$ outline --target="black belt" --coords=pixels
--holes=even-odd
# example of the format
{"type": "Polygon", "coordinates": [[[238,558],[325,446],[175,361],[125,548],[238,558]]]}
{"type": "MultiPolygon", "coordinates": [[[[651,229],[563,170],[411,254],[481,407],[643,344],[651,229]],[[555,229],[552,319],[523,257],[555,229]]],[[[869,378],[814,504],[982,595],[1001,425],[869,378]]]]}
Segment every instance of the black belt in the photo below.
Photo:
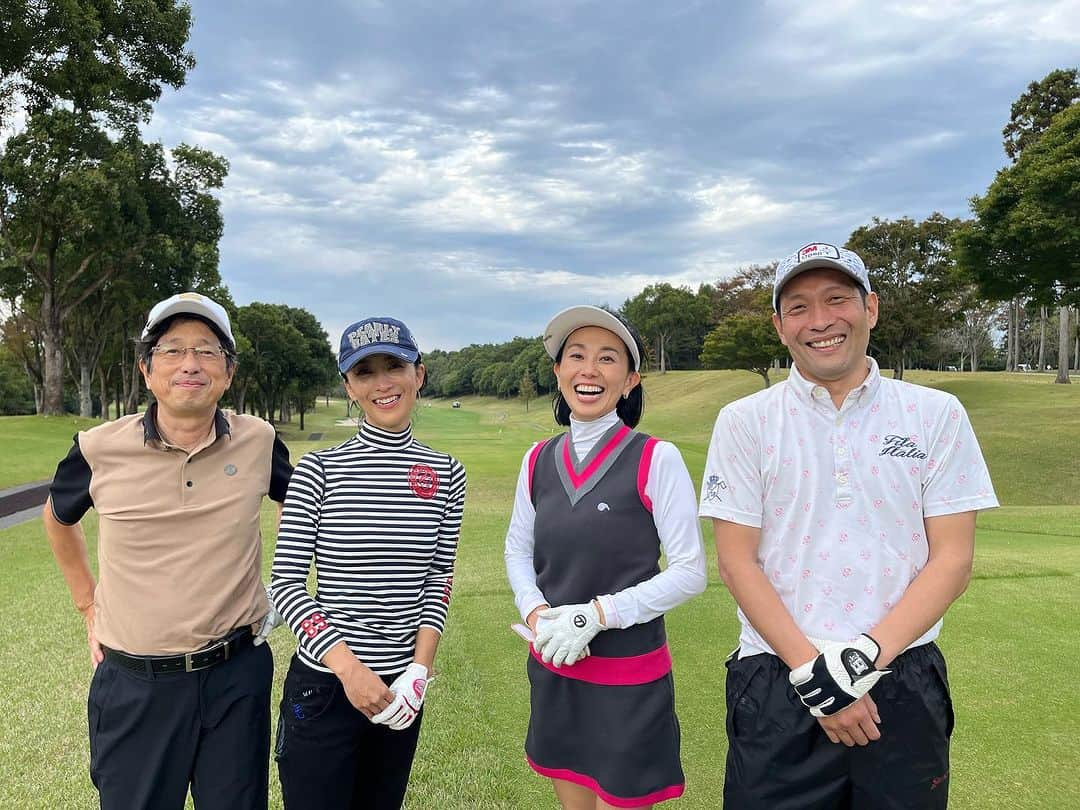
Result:
{"type": "Polygon", "coordinates": [[[234,631],[224,638],[211,644],[204,648],[190,653],[167,656],[137,656],[102,646],[105,656],[126,668],[138,672],[156,674],[166,674],[180,672],[192,672],[208,668],[225,661],[251,644],[253,638],[251,628],[247,626],[234,631]]]}

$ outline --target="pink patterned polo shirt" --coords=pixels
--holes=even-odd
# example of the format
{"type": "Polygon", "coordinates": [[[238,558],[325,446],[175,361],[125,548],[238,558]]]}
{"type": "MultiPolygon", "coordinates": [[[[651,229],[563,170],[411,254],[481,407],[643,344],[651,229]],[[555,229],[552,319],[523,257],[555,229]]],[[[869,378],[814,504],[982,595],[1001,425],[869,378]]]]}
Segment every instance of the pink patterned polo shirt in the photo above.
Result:
{"type": "MultiPolygon", "coordinates": [[[[998,503],[977,441],[964,408],[953,394],[882,377],[876,362],[868,357],[869,374],[837,410],[825,388],[805,380],[794,367],[788,380],[723,407],[710,440],[698,514],[762,529],[757,561],[804,634],[821,639],[847,640],[869,630],[888,613],[928,561],[928,547],[922,518],[996,507],[998,503]]],[[[773,651],[741,612],[740,657],[773,651]]],[[[938,636],[940,621],[910,646],[925,644],[938,636]]]]}

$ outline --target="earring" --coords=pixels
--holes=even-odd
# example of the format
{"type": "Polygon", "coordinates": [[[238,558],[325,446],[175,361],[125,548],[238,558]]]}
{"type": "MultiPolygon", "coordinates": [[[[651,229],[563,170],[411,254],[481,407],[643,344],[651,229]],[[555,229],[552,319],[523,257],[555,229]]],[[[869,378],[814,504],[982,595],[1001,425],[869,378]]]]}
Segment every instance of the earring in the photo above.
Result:
{"type": "Polygon", "coordinates": [[[629,396],[629,392],[624,392],[623,396],[622,394],[622,399],[627,400],[629,396]]]}

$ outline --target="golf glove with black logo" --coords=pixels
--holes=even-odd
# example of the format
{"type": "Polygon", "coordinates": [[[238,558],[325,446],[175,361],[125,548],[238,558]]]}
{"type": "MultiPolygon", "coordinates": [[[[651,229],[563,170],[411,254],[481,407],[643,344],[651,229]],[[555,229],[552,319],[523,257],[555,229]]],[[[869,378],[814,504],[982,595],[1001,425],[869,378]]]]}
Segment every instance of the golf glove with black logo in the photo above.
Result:
{"type": "Polygon", "coordinates": [[[396,696],[388,707],[371,718],[371,722],[384,724],[395,730],[404,730],[412,724],[418,715],[423,704],[429,679],[427,666],[414,662],[409,664],[405,671],[390,684],[389,689],[396,696]]]}
{"type": "Polygon", "coordinates": [[[876,641],[868,635],[863,634],[854,640],[846,642],[823,641],[811,640],[820,651],[818,656],[791,671],[789,680],[803,703],[814,717],[829,716],[843,709],[865,695],[890,670],[877,670],[873,664],[880,654],[880,648],[876,641]]]}
{"type": "Polygon", "coordinates": [[[539,613],[536,628],[536,640],[532,643],[544,662],[560,667],[564,664],[573,664],[587,655],[587,644],[605,627],[601,622],[599,612],[593,602],[581,604],[566,605],[546,609],[539,613]]]}
{"type": "Polygon", "coordinates": [[[258,646],[265,642],[268,636],[274,628],[284,623],[282,616],[276,610],[269,585],[266,585],[266,592],[269,608],[268,612],[261,622],[258,630],[253,639],[253,645],[258,646]]]}

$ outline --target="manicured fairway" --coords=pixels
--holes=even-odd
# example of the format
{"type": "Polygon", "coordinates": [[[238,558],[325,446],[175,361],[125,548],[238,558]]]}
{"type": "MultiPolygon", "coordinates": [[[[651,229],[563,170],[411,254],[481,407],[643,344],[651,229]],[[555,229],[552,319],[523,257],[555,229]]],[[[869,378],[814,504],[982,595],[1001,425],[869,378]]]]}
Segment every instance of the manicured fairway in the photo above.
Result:
{"type": "MultiPolygon", "coordinates": [[[[948,616],[941,643],[948,660],[958,723],[953,741],[952,808],[1067,808],[1080,806],[1080,708],[1073,675],[1080,650],[1077,598],[1080,569],[1080,475],[1075,449],[1080,443],[1080,392],[1076,386],[1037,386],[1020,375],[912,375],[958,394],[970,410],[1005,508],[980,516],[975,580],[948,616]]],[[[556,806],[547,784],[527,769],[521,749],[528,712],[524,644],[507,629],[516,618],[502,563],[502,541],[521,455],[531,442],[554,431],[548,409],[538,400],[527,415],[519,402],[465,399],[460,410],[440,402],[418,407],[415,432],[433,446],[456,453],[469,470],[470,487],[449,626],[440,653],[410,792],[412,808],[543,808],[556,806]]],[[[0,731],[0,808],[90,808],[96,806],[88,777],[85,702],[90,673],[81,628],[37,520],[0,533],[0,693],[8,710],[0,731]]],[[[738,638],[734,604],[716,574],[709,536],[710,584],[705,594],[669,615],[668,630],[674,657],[688,794],[672,808],[718,808],[724,761],[723,659],[738,638]]],[[[642,428],[678,443],[695,478],[699,477],[712,419],[721,403],[758,389],[760,378],[740,373],[685,372],[647,378],[648,406],[642,428]]],[[[47,477],[69,442],[73,425],[0,419],[0,450],[8,467],[9,425],[18,428],[28,480],[47,477]],[[34,440],[47,460],[28,462],[34,440]]],[[[333,425],[344,409],[340,402],[313,414],[302,437],[294,427],[285,431],[295,461],[303,451],[344,439],[352,429],[333,425]],[[319,442],[303,441],[311,431],[325,434],[319,442]]],[[[294,642],[283,628],[272,637],[277,661],[277,695],[294,642]]],[[[271,505],[263,513],[266,537],[273,538],[271,505]]],[[[272,806],[281,807],[275,773],[272,806]]],[[[269,567],[270,542],[263,559],[269,567]]]]}

